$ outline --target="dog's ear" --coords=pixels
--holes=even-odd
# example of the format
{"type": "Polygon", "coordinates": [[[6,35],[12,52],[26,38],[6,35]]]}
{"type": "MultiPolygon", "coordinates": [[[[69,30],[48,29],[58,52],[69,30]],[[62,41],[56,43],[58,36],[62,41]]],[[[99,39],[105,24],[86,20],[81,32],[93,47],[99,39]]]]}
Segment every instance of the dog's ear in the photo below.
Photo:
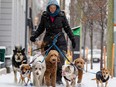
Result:
{"type": "Polygon", "coordinates": [[[24,48],[20,51],[23,53],[25,53],[25,48],[24,48]]]}
{"type": "Polygon", "coordinates": [[[14,48],[13,53],[16,53],[17,51],[17,47],[15,45],[15,50],[14,48]]]}
{"type": "Polygon", "coordinates": [[[15,46],[15,50],[17,50],[17,46],[15,46]]]}
{"type": "Polygon", "coordinates": [[[46,66],[42,65],[42,69],[46,68],[44,67],[46,66]]]}
{"type": "Polygon", "coordinates": [[[45,61],[49,61],[51,56],[51,55],[50,51],[46,57],[45,61]]]}
{"type": "Polygon", "coordinates": [[[76,65],[76,60],[74,60],[73,64],[76,65]]]}
{"type": "Polygon", "coordinates": [[[111,69],[108,69],[109,72],[111,72],[111,69]]]}
{"type": "Polygon", "coordinates": [[[108,69],[109,74],[111,75],[112,70],[110,69],[108,69]]]}
{"type": "Polygon", "coordinates": [[[102,71],[106,69],[104,68],[101,69],[102,71]]]}
{"type": "Polygon", "coordinates": [[[16,50],[13,50],[13,53],[16,53],[16,50]]]}

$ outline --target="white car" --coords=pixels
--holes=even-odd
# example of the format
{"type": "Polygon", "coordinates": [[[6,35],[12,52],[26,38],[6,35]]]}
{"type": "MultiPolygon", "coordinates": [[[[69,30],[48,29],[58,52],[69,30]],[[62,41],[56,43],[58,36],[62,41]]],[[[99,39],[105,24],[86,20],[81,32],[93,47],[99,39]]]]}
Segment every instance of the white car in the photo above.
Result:
{"type": "MultiPolygon", "coordinates": [[[[93,62],[99,62],[101,57],[101,50],[99,49],[93,49],[93,62]]],[[[88,62],[92,61],[91,60],[91,51],[89,51],[88,54],[88,62]]]]}

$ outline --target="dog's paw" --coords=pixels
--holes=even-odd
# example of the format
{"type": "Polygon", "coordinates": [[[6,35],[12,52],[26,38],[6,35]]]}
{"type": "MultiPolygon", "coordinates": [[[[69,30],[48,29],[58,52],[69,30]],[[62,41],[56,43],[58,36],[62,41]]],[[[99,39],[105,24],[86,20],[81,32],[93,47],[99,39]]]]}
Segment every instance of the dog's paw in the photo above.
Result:
{"type": "Polygon", "coordinates": [[[33,83],[30,83],[31,86],[33,86],[33,83]]]}
{"type": "Polygon", "coordinates": [[[27,86],[27,82],[26,84],[23,85],[26,86],[27,86]]]}
{"type": "Polygon", "coordinates": [[[81,83],[77,83],[77,87],[82,87],[81,83]]]}

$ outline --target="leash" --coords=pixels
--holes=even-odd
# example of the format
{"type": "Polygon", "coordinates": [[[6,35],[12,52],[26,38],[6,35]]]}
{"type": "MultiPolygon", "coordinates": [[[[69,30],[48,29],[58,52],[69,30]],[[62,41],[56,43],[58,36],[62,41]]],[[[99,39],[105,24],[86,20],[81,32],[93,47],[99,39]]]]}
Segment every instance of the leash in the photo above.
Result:
{"type": "MultiPolygon", "coordinates": [[[[62,33],[61,32],[56,35],[55,36],[52,44],[47,50],[43,52],[39,55],[38,54],[34,56],[34,59],[28,64],[32,64],[37,58],[38,57],[45,53],[45,55],[44,59],[40,62],[43,63],[50,50],[54,45],[55,44],[56,44],[58,38],[62,33]]],[[[39,49],[40,49],[42,48],[38,48],[33,50],[34,51],[35,51],[39,49]]],[[[43,48],[45,47],[41,47],[43,48]]]]}
{"type": "Polygon", "coordinates": [[[86,71],[86,70],[81,68],[77,66],[76,65],[77,68],[88,73],[95,74],[97,73],[94,72],[86,71]]]}
{"type": "MultiPolygon", "coordinates": [[[[60,50],[58,46],[56,44],[58,37],[63,33],[61,32],[56,35],[55,36],[52,44],[46,51],[42,52],[43,53],[38,56],[33,60],[32,61],[30,64],[34,62],[36,59],[36,58],[40,56],[44,53],[45,53],[45,55],[44,59],[40,62],[43,63],[51,48],[54,46],[58,52],[62,55],[62,57],[66,59],[70,64],[71,65],[73,66],[76,71],[75,67],[76,68],[86,72],[87,71],[74,65],[66,56],[64,52],[60,50]]],[[[88,72],[88,73],[95,74],[97,73],[92,72],[88,72]]],[[[42,49],[40,48],[38,48],[32,51],[35,51],[39,49],[42,49]]],[[[41,47],[43,48],[45,47],[41,47]]]]}
{"type": "MultiPolygon", "coordinates": [[[[93,72],[87,71],[87,73],[95,74],[97,73],[93,72]]],[[[84,71],[85,71],[85,70],[84,69],[84,71]]]]}
{"type": "MultiPolygon", "coordinates": [[[[54,46],[58,52],[62,55],[62,57],[66,59],[70,64],[71,65],[73,66],[76,71],[75,67],[76,68],[86,72],[87,71],[74,65],[66,56],[64,52],[60,50],[58,46],[56,44],[58,38],[62,33],[61,32],[56,35],[55,36],[52,44],[47,50],[43,52],[39,55],[35,56],[35,58],[29,63],[32,64],[37,58],[37,57],[41,56],[44,52],[45,54],[45,56],[43,60],[42,61],[38,61],[42,63],[43,63],[49,52],[52,47],[54,46]]],[[[88,73],[95,74],[97,73],[91,72],[88,71],[88,73]]],[[[32,50],[35,51],[40,49],[42,48],[36,48],[38,49],[32,50]]],[[[41,47],[43,48],[45,47],[41,47]]],[[[64,76],[64,78],[65,78],[65,77],[64,76]]]]}
{"type": "Polygon", "coordinates": [[[55,36],[52,44],[45,52],[45,56],[42,62],[43,63],[50,50],[56,43],[58,38],[62,33],[61,32],[56,35],[55,36]]]}

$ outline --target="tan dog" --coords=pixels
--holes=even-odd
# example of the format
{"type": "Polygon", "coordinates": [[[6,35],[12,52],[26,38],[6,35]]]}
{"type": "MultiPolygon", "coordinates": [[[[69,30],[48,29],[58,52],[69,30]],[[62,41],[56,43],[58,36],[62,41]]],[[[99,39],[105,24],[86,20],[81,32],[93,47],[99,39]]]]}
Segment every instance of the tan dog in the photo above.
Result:
{"type": "Polygon", "coordinates": [[[57,51],[55,50],[51,50],[48,54],[45,60],[46,62],[46,67],[45,76],[45,80],[47,87],[52,86],[52,87],[56,87],[55,83],[56,85],[56,78],[57,66],[57,62],[59,62],[59,55],[57,51]]]}
{"type": "Polygon", "coordinates": [[[76,72],[78,72],[76,67],[73,65],[68,65],[70,64],[67,65],[63,65],[62,68],[62,76],[63,76],[66,83],[66,87],[75,87],[76,85],[76,78],[78,73],[76,72]]]}
{"type": "Polygon", "coordinates": [[[103,83],[105,83],[105,87],[107,87],[108,82],[110,75],[110,73],[108,69],[104,68],[102,68],[100,72],[99,70],[96,74],[96,78],[91,80],[96,80],[97,86],[98,87],[99,87],[99,83],[101,83],[101,87],[103,87],[103,83]]]}
{"type": "Polygon", "coordinates": [[[30,80],[30,84],[32,84],[31,79],[31,75],[32,69],[30,65],[28,64],[22,64],[20,67],[21,72],[20,73],[20,78],[19,83],[24,83],[26,86],[30,80]],[[27,82],[26,83],[25,78],[27,78],[27,82]]]}
{"type": "Polygon", "coordinates": [[[82,58],[77,58],[74,62],[74,63],[78,70],[78,79],[77,83],[81,83],[83,75],[83,71],[85,62],[82,58]]]}

